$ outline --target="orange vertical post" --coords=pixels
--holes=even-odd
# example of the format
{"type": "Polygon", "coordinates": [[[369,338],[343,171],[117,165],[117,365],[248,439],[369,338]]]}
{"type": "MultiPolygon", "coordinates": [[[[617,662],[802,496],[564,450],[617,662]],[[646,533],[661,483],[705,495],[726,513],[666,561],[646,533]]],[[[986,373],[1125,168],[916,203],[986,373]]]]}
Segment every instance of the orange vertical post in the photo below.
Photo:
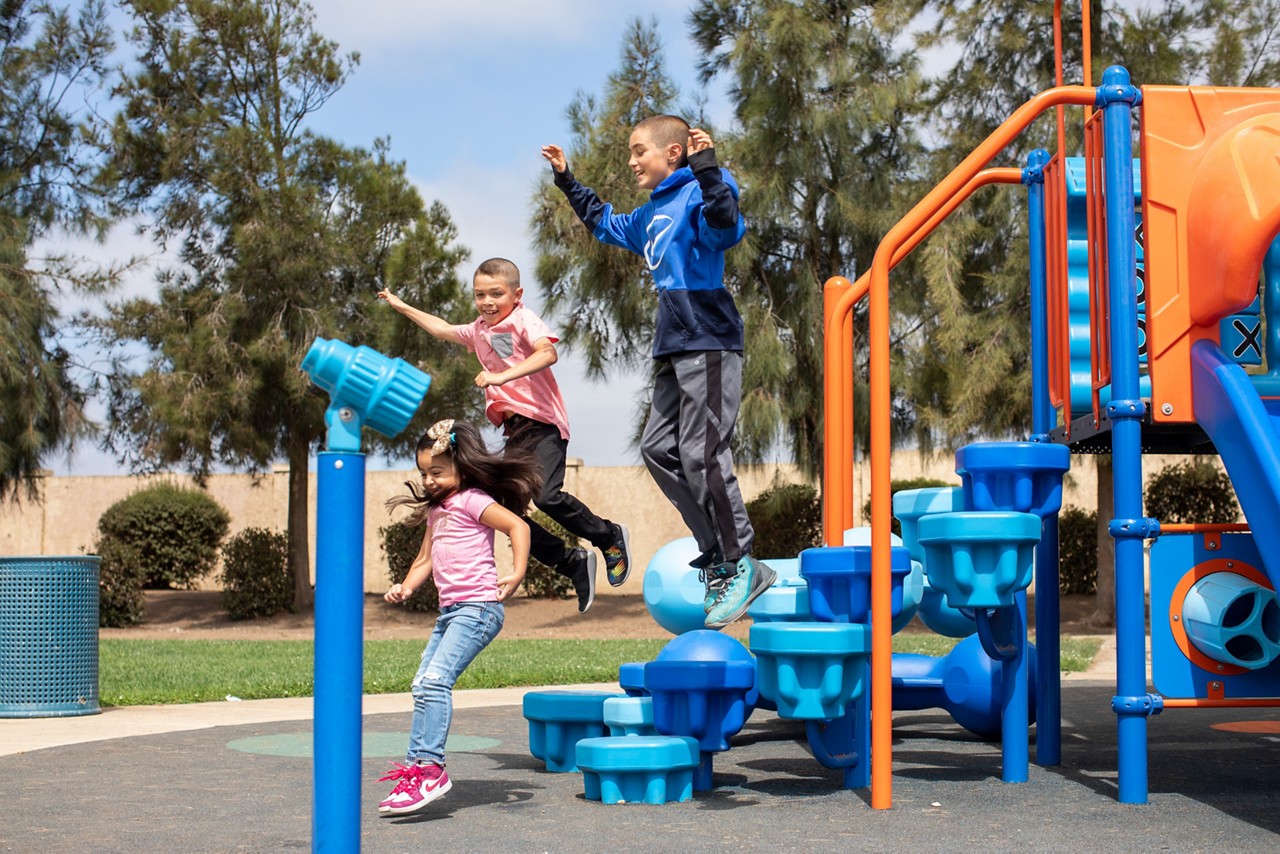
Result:
{"type": "MultiPolygon", "coordinates": [[[[852,404],[852,374],[846,374],[843,365],[826,363],[824,373],[824,410],[823,519],[824,541],[827,546],[840,545],[840,523],[844,511],[841,503],[849,493],[847,481],[849,476],[844,474],[849,468],[843,454],[843,434],[852,429],[852,423],[845,420],[844,413],[852,404]],[[843,398],[847,391],[851,404],[846,408],[843,398]]],[[[838,339],[843,336],[844,323],[833,324],[840,298],[854,286],[846,278],[837,276],[828,279],[824,285],[824,336],[835,334],[838,339]]],[[[823,344],[827,353],[831,352],[833,342],[827,341],[823,344]]]]}

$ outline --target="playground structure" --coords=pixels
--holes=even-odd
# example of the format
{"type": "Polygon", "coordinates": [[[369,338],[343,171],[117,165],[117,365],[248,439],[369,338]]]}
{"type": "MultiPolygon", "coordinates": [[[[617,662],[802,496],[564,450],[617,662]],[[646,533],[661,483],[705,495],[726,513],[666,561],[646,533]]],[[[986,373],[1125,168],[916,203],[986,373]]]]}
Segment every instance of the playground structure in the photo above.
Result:
{"type": "MultiPolygon", "coordinates": [[[[940,705],[976,733],[1001,735],[1004,781],[1026,781],[1028,725],[1036,720],[1036,762],[1047,767],[1061,763],[1057,521],[1061,481],[1072,453],[1112,453],[1116,589],[1118,764],[1120,802],[1141,804],[1147,800],[1147,719],[1167,708],[1280,705],[1280,612],[1275,573],[1280,573],[1280,532],[1267,523],[1280,516],[1280,315],[1270,313],[1280,298],[1280,90],[1134,85],[1123,67],[1107,68],[1100,87],[1062,85],[1060,17],[1055,10],[1059,84],[1021,106],[887,234],[865,275],[856,284],[837,277],[826,284],[824,548],[801,554],[800,565],[830,564],[858,589],[865,550],[845,546],[853,519],[853,305],[870,297],[871,516],[868,613],[818,614],[819,590],[784,590],[781,607],[752,608],[751,652],[756,653],[758,702],[775,704],[780,715],[806,720],[814,758],[845,771],[846,786],[870,785],[873,808],[892,806],[892,709],[940,705]],[[1017,183],[1028,187],[1033,431],[1026,442],[970,445],[956,453],[964,488],[890,496],[888,272],[979,187],[1017,183]],[[1142,515],[1143,452],[1219,453],[1250,525],[1164,525],[1142,515]],[[912,662],[891,655],[891,636],[902,624],[904,600],[921,613],[972,619],[977,638],[956,651],[980,649],[998,668],[999,711],[965,722],[968,711],[947,703],[942,661],[912,662]],[[1035,150],[1022,170],[983,167],[1051,107],[1058,112],[1058,154],[1035,150]],[[890,512],[904,522],[904,537],[925,569],[922,589],[897,571],[889,530],[890,512]],[[1151,539],[1152,682],[1168,696],[1148,691],[1145,657],[1144,541],[1151,539]],[[1085,107],[1084,157],[1066,157],[1064,107],[1085,107]],[[1038,647],[1026,642],[1026,597],[1034,568],[1038,647]],[[1242,366],[1262,363],[1261,328],[1266,321],[1266,372],[1247,375],[1242,366]],[[870,643],[861,635],[837,639],[838,626],[869,629],[870,643]],[[1134,112],[1139,116],[1139,159],[1132,146],[1134,112]]],[[[1090,79],[1087,5],[1084,76],[1090,79]]],[[[978,683],[971,661],[964,662],[965,679],[978,683]]],[[[657,727],[675,738],[689,733],[657,727]]]]}
{"type": "MultiPolygon", "coordinates": [[[[1033,152],[1019,178],[1028,188],[1033,394],[1031,443],[1113,456],[1116,557],[1117,688],[1119,800],[1136,804],[1147,801],[1147,718],[1169,708],[1280,705],[1280,673],[1273,666],[1280,629],[1275,593],[1280,554],[1274,520],[1280,507],[1280,395],[1276,305],[1280,305],[1280,90],[1132,85],[1124,68],[1111,67],[1098,88],[1060,85],[1041,93],[1015,112],[887,234],[864,278],[827,282],[825,540],[833,544],[852,521],[852,306],[869,295],[872,526],[871,799],[877,809],[892,805],[890,624],[889,271],[979,185],[1013,182],[1007,170],[982,170],[1024,128],[1052,106],[1059,112],[1059,152],[1033,152]],[[1146,451],[1219,453],[1250,526],[1164,525],[1143,516],[1142,455],[1146,451]],[[1152,680],[1169,698],[1147,690],[1145,655],[1144,540],[1162,537],[1151,550],[1152,680]],[[1086,107],[1085,157],[1073,160],[1064,154],[1062,107],[1086,107]],[[1241,364],[1257,364],[1262,320],[1268,329],[1266,373],[1247,375],[1241,364]],[[1140,159],[1132,157],[1133,112],[1139,112],[1140,159]],[[1265,294],[1258,308],[1259,273],[1265,294]]],[[[1056,519],[1048,515],[1036,556],[1038,764],[1060,763],[1056,519]]],[[[1086,17],[1085,76],[1089,77],[1086,17]]]]}

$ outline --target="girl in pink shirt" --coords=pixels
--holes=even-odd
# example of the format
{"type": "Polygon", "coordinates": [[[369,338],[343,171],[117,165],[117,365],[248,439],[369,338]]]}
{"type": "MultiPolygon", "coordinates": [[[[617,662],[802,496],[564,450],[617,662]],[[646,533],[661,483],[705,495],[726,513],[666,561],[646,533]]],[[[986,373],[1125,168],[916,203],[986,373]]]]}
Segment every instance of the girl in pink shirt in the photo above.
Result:
{"type": "Polygon", "coordinates": [[[541,486],[539,464],[531,456],[489,453],[476,427],[449,419],[437,422],[418,443],[416,457],[422,477],[421,487],[407,481],[410,493],[387,501],[388,509],[404,505],[414,508],[406,522],[425,526],[422,546],[403,582],[393,585],[384,597],[390,603],[402,602],[431,577],[439,590],[440,613],[412,684],[414,709],[406,765],[398,765],[380,781],[397,780],[395,788],[378,806],[382,816],[416,812],[452,788],[444,766],[444,748],[451,722],[453,684],[469,664],[498,634],[504,622],[504,602],[518,587],[525,575],[530,543],[529,527],[520,517],[541,486]],[[514,574],[499,580],[494,559],[494,530],[505,533],[512,543],[514,574]]]}

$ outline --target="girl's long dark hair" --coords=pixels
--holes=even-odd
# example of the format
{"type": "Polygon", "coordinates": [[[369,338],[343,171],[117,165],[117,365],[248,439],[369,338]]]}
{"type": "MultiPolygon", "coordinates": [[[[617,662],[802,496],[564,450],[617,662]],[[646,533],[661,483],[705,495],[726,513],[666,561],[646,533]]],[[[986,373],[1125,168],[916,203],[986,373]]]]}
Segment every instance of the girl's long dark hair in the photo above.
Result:
{"type": "MultiPolygon", "coordinates": [[[[488,494],[504,507],[519,516],[524,516],[530,503],[542,488],[541,468],[532,453],[510,449],[505,454],[489,452],[478,429],[469,423],[455,422],[452,428],[453,437],[443,455],[451,456],[459,479],[458,489],[475,488],[488,494]]],[[[417,525],[424,524],[429,510],[443,499],[435,499],[415,481],[405,481],[411,495],[396,495],[385,503],[388,510],[407,505],[413,509],[404,524],[417,525]]],[[[436,440],[425,433],[420,439],[415,450],[415,458],[429,452],[436,440]]]]}

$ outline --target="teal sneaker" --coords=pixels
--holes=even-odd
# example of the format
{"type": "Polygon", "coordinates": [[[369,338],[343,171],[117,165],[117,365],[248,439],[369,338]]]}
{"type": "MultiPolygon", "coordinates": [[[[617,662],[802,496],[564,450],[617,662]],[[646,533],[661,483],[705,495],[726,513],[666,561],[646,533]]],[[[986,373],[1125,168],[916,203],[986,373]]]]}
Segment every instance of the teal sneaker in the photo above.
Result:
{"type": "Polygon", "coordinates": [[[765,564],[756,560],[749,555],[745,555],[737,562],[736,571],[712,606],[707,612],[705,623],[706,628],[720,628],[733,622],[745,615],[750,604],[776,581],[776,572],[765,564]]]}
{"type": "Polygon", "coordinates": [[[703,607],[705,613],[709,612],[726,589],[730,580],[737,574],[737,566],[732,563],[720,563],[699,569],[699,579],[704,583],[706,590],[703,607]]]}

